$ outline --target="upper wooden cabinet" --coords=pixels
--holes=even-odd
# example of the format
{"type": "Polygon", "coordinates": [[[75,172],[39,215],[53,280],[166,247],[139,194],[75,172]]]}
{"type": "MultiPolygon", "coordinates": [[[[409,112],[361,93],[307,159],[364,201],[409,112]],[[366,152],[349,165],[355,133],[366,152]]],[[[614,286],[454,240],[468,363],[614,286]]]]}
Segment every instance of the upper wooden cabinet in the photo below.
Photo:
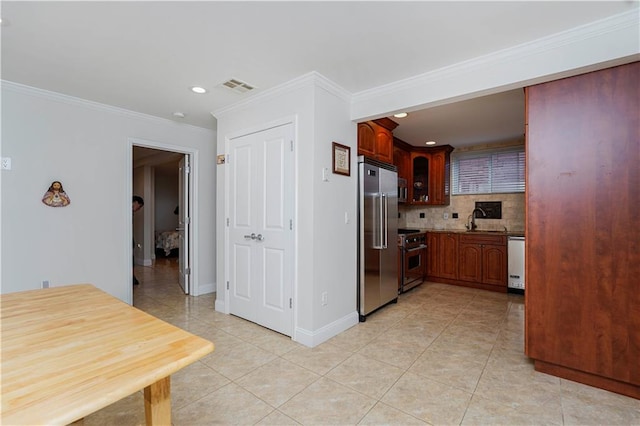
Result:
{"type": "Polygon", "coordinates": [[[397,144],[398,143],[394,143],[393,150],[393,163],[397,168],[398,177],[406,179],[408,182],[410,179],[410,152],[397,144]]]}
{"type": "Polygon", "coordinates": [[[386,117],[379,119],[358,124],[358,155],[362,155],[373,158],[388,163],[393,163],[394,157],[393,146],[393,135],[392,131],[399,125],[386,117]]]}
{"type": "Polygon", "coordinates": [[[429,206],[434,205],[449,205],[450,201],[450,180],[449,176],[450,160],[450,153],[454,148],[446,144],[445,146],[430,148],[418,148],[414,147],[409,154],[409,170],[408,177],[409,195],[408,200],[409,204],[425,205],[429,206]]]}

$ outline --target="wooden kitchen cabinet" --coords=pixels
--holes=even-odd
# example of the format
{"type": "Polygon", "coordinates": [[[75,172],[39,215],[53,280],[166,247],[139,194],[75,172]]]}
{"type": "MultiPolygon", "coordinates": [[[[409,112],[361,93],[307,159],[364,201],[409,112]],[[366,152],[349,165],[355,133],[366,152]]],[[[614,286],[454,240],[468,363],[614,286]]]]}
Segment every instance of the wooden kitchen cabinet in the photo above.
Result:
{"type": "Polygon", "coordinates": [[[394,143],[393,148],[393,163],[397,168],[397,173],[399,178],[403,178],[409,181],[410,179],[410,152],[404,148],[399,145],[398,143],[394,143]]]}
{"type": "Polygon", "coordinates": [[[640,142],[640,61],[624,65],[528,87],[525,96],[527,106],[526,135],[527,181],[526,194],[527,211],[526,224],[527,246],[526,254],[525,353],[533,359],[536,370],[640,399],[640,228],[637,223],[640,200],[640,142]]]}
{"type": "Polygon", "coordinates": [[[507,268],[507,238],[505,234],[500,235],[481,232],[474,233],[460,232],[434,231],[426,233],[427,247],[427,280],[506,293],[508,277],[507,268]]]}
{"type": "Polygon", "coordinates": [[[458,277],[459,280],[505,287],[507,286],[507,254],[506,237],[501,235],[473,234],[461,234],[459,240],[459,254],[458,277]]]}
{"type": "Polygon", "coordinates": [[[429,205],[449,205],[450,203],[449,195],[450,191],[449,184],[450,179],[449,174],[449,151],[445,149],[436,149],[431,152],[429,183],[429,205]]]}
{"type": "Polygon", "coordinates": [[[449,175],[450,165],[450,154],[453,149],[450,145],[446,145],[441,147],[427,148],[421,148],[413,147],[408,154],[410,154],[408,180],[409,193],[408,202],[415,205],[435,206],[450,205],[450,179],[449,175]]]}
{"type": "Polygon", "coordinates": [[[458,236],[456,233],[440,232],[429,232],[426,234],[427,250],[427,276],[432,278],[457,279],[458,271],[458,236]]]}
{"type": "Polygon", "coordinates": [[[392,131],[399,125],[386,117],[379,119],[358,124],[358,155],[363,155],[387,163],[393,163],[394,156],[393,149],[393,135],[392,131]]]}

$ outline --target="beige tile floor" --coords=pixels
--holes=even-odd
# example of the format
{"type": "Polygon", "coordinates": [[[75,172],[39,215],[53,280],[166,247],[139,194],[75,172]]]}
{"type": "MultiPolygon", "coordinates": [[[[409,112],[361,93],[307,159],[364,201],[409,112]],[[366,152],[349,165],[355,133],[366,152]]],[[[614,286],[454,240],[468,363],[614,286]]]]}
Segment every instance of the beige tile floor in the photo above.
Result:
{"type": "MultiPolygon", "coordinates": [[[[216,348],[213,353],[172,376],[173,425],[254,424],[269,425],[321,424],[326,425],[556,425],[640,425],[640,401],[534,371],[532,364],[523,354],[523,297],[431,283],[426,283],[399,298],[398,303],[384,308],[361,323],[313,349],[302,346],[281,335],[241,319],[213,311],[215,295],[195,297],[184,296],[177,284],[176,259],[160,259],[154,266],[136,268],[142,284],[134,289],[134,306],[214,342],[216,348]]],[[[144,425],[143,394],[139,392],[86,418],[85,425],[144,425]]]]}

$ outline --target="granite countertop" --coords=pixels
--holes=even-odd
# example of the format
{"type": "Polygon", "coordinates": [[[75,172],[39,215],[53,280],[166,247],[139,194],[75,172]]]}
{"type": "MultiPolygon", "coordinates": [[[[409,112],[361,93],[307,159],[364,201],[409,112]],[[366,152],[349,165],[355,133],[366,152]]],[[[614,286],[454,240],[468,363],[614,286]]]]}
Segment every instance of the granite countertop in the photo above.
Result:
{"type": "Polygon", "coordinates": [[[508,231],[486,230],[479,230],[469,231],[465,229],[462,230],[458,229],[439,229],[421,228],[419,232],[436,232],[447,233],[470,234],[470,235],[477,234],[499,235],[510,236],[525,236],[524,231],[508,231]]]}

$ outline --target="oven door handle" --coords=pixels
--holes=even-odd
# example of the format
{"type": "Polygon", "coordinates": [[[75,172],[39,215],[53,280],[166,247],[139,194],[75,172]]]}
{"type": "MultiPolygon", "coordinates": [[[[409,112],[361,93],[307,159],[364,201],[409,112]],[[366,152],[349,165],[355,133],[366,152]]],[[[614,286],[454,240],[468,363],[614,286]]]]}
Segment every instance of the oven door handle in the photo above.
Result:
{"type": "Polygon", "coordinates": [[[421,250],[427,248],[427,246],[423,244],[422,244],[419,246],[414,248],[408,249],[406,249],[406,252],[409,253],[421,250]]]}

